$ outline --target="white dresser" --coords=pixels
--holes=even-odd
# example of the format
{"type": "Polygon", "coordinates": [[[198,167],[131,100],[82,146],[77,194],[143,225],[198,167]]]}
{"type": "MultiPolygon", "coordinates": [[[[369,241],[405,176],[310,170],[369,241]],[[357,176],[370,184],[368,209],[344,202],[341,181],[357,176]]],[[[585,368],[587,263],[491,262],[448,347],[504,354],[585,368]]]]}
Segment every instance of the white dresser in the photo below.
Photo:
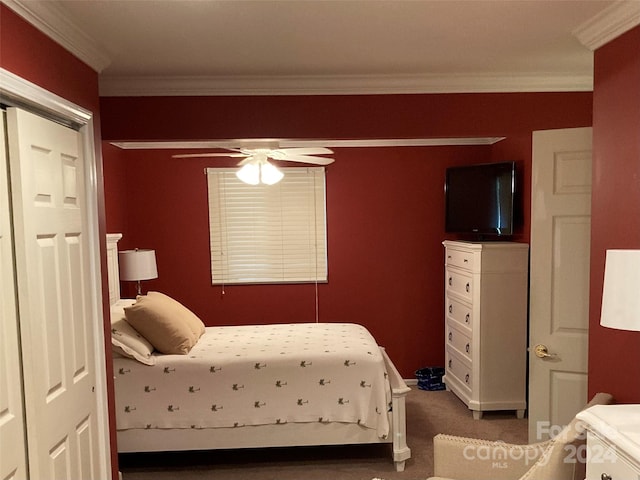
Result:
{"type": "Polygon", "coordinates": [[[472,410],[474,419],[481,419],[483,411],[500,410],[516,410],[518,418],[523,418],[526,405],[527,317],[528,277],[528,244],[509,242],[488,242],[482,243],[451,241],[445,241],[445,357],[445,372],[444,381],[448,389],[454,392],[472,410]]]}
{"type": "Polygon", "coordinates": [[[581,412],[576,416],[587,424],[587,437],[586,452],[577,452],[578,459],[584,458],[586,453],[586,480],[640,480],[640,405],[597,405],[581,412]]]}

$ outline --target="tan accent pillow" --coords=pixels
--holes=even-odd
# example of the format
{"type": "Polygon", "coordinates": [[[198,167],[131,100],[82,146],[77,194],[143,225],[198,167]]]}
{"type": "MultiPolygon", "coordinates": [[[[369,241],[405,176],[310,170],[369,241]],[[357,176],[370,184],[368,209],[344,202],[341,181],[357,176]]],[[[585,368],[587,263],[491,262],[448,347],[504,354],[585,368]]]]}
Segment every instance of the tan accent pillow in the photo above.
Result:
{"type": "Polygon", "coordinates": [[[180,313],[180,318],[187,323],[190,329],[194,334],[197,341],[205,332],[205,326],[201,319],[195,315],[192,311],[174,299],[160,292],[151,291],[146,294],[153,297],[163,297],[168,302],[174,302],[176,311],[180,313]]]}
{"type": "Polygon", "coordinates": [[[155,365],[156,359],[152,354],[154,347],[138,332],[126,321],[124,312],[122,308],[111,308],[111,339],[113,351],[123,356],[134,359],[146,365],[155,365]]]}
{"type": "Polygon", "coordinates": [[[127,322],[146,338],[159,352],[167,354],[187,354],[198,340],[185,319],[184,307],[174,300],[164,295],[149,295],[145,296],[138,296],[135,304],[124,308],[127,322]]]}

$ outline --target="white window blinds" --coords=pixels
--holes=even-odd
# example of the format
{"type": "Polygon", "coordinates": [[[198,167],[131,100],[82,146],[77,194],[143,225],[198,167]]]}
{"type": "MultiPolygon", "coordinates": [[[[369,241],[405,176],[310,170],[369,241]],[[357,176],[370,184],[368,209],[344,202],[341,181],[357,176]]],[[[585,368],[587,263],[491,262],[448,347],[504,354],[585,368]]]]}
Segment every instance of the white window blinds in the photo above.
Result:
{"type": "Polygon", "coordinates": [[[242,182],[234,175],[237,169],[207,168],[209,208],[210,241],[213,284],[322,282],[327,280],[327,263],[325,199],[325,168],[313,168],[283,168],[284,178],[275,185],[249,185],[242,182]]]}

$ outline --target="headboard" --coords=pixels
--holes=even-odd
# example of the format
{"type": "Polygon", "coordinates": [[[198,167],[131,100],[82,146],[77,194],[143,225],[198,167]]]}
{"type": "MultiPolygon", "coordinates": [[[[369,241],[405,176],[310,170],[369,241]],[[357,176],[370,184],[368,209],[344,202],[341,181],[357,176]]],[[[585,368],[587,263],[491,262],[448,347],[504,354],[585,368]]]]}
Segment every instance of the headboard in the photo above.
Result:
{"type": "Polygon", "coordinates": [[[119,273],[118,254],[117,243],[122,238],[122,234],[118,233],[113,234],[107,234],[107,265],[108,269],[109,301],[110,305],[113,305],[120,300],[120,286],[119,273]]]}

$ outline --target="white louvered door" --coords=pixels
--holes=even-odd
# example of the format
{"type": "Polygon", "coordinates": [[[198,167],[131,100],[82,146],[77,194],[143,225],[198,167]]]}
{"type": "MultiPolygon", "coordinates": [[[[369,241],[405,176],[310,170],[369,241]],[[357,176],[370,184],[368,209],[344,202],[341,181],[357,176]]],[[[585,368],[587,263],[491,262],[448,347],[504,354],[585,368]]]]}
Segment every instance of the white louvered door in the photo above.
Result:
{"type": "Polygon", "coordinates": [[[9,136],[9,157],[15,243],[15,252],[22,349],[29,474],[30,479],[101,479],[99,428],[94,339],[96,325],[94,297],[89,290],[94,283],[91,278],[90,239],[87,216],[82,138],[79,132],[16,108],[8,108],[7,113],[9,136]]]}

